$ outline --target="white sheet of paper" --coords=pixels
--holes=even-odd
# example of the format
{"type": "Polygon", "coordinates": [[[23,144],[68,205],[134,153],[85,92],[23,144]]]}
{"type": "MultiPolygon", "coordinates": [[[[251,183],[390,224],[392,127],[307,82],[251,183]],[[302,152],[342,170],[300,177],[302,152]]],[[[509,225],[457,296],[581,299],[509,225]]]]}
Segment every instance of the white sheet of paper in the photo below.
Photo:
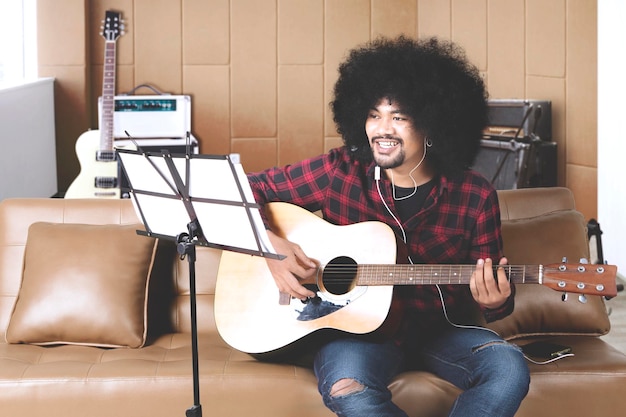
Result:
{"type": "MultiPolygon", "coordinates": [[[[189,159],[189,193],[196,216],[202,228],[205,239],[210,243],[253,251],[260,251],[275,254],[266,231],[258,208],[248,206],[255,203],[252,191],[246,175],[241,164],[231,164],[228,159],[197,156],[189,159]],[[258,244],[255,235],[260,239],[258,244]],[[241,190],[237,185],[237,177],[241,190]]],[[[187,224],[191,221],[182,199],[177,196],[175,181],[162,155],[145,155],[132,152],[119,152],[120,157],[132,188],[135,192],[131,194],[137,215],[141,218],[139,207],[145,219],[147,229],[156,234],[174,237],[187,232],[187,224]],[[151,195],[146,193],[154,193],[160,195],[151,195]]],[[[184,183],[186,179],[186,157],[171,156],[179,176],[184,183]]]]}

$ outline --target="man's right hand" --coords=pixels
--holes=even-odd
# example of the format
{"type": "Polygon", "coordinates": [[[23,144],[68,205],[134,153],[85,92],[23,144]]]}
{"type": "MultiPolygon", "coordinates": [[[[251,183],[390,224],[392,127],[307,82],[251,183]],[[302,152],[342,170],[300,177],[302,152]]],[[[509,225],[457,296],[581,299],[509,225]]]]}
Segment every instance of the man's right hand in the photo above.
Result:
{"type": "Polygon", "coordinates": [[[300,299],[313,298],[315,294],[300,284],[298,277],[302,279],[311,277],[315,275],[317,270],[317,265],[312,259],[308,258],[300,246],[281,237],[268,230],[268,236],[276,252],[287,257],[281,260],[266,258],[266,261],[271,273],[280,292],[288,294],[293,297],[300,299]]]}

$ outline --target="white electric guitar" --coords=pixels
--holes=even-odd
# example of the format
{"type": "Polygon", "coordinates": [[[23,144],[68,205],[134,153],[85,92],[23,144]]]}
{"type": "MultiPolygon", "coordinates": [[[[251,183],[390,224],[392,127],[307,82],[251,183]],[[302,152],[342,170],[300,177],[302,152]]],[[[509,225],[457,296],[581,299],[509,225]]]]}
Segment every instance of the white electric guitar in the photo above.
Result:
{"type": "Polygon", "coordinates": [[[78,139],[75,146],[76,153],[80,163],[81,170],[66,192],[65,198],[120,198],[119,167],[114,146],[113,129],[116,59],[116,41],[123,33],[123,24],[120,12],[106,11],[101,35],[105,38],[101,118],[100,123],[100,130],[90,130],[82,134],[78,139]]]}

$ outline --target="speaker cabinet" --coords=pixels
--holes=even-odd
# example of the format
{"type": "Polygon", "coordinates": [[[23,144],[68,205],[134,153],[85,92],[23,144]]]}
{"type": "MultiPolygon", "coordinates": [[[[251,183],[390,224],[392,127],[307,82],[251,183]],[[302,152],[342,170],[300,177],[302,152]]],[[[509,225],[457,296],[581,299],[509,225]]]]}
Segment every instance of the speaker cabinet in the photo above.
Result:
{"type": "Polygon", "coordinates": [[[557,186],[556,142],[538,141],[529,142],[482,139],[481,148],[472,168],[480,173],[491,182],[494,187],[499,190],[534,187],[557,186]]]}

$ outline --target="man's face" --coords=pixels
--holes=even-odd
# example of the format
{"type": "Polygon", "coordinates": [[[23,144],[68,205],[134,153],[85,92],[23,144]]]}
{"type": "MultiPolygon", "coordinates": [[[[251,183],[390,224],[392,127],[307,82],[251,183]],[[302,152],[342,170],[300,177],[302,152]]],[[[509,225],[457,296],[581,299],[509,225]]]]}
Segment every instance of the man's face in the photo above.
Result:
{"type": "Polygon", "coordinates": [[[424,135],[415,129],[413,121],[408,115],[404,113],[399,105],[384,97],[369,111],[365,124],[365,128],[375,161],[382,169],[395,168],[405,165],[412,168],[422,160],[424,149],[424,135]]]}

